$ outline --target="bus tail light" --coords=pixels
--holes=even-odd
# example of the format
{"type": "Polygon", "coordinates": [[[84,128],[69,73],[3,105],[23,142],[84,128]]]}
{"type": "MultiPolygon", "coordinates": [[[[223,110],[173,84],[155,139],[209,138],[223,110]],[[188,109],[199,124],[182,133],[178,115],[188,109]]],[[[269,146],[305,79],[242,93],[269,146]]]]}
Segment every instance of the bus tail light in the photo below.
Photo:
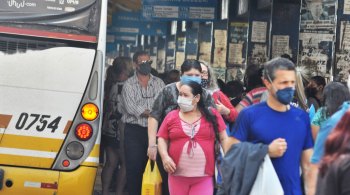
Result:
{"type": "Polygon", "coordinates": [[[100,108],[102,108],[102,103],[103,95],[102,91],[103,87],[103,81],[104,63],[104,55],[102,51],[98,50],[96,52],[94,64],[91,73],[88,84],[76,113],[67,133],[66,138],[52,166],[52,169],[57,170],[70,171],[75,169],[80,166],[85,166],[84,162],[89,163],[88,166],[93,166],[97,167],[98,163],[95,158],[96,156],[95,152],[91,153],[96,145],[97,145],[101,142],[97,139],[100,137],[101,121],[100,108]]]}
{"type": "Polygon", "coordinates": [[[66,148],[66,153],[69,158],[73,160],[77,160],[81,158],[82,157],[84,153],[84,148],[83,146],[80,142],[74,141],[70,143],[69,143],[66,148]]]}
{"type": "Polygon", "coordinates": [[[82,123],[78,125],[77,126],[75,130],[75,134],[78,139],[82,141],[86,141],[90,139],[91,138],[93,133],[93,129],[92,129],[91,125],[90,125],[86,123],[82,123]]]}
{"type": "Polygon", "coordinates": [[[82,107],[81,112],[82,117],[86,120],[91,121],[95,120],[98,116],[99,114],[99,110],[97,106],[95,104],[91,103],[88,103],[86,104],[82,107]]]}
{"type": "Polygon", "coordinates": [[[62,163],[63,167],[69,167],[70,163],[70,161],[68,160],[64,160],[62,163]]]}

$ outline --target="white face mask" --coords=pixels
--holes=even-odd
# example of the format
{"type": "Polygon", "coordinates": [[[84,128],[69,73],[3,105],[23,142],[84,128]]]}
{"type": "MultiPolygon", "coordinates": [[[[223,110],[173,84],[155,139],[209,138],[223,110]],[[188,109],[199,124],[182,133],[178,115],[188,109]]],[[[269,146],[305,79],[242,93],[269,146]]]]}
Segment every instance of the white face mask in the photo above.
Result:
{"type": "Polygon", "coordinates": [[[187,98],[180,96],[178,96],[178,98],[177,102],[182,112],[188,112],[193,110],[194,109],[194,105],[192,105],[192,102],[193,98],[187,98]]]}

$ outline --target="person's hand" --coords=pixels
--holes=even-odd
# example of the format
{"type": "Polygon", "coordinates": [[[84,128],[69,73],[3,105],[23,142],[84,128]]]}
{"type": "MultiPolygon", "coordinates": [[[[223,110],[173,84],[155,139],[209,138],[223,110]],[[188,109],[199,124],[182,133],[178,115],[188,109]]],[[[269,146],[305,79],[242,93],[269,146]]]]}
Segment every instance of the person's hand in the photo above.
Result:
{"type": "Polygon", "coordinates": [[[154,161],[156,160],[157,152],[157,146],[155,145],[153,146],[149,146],[147,151],[147,155],[149,158],[150,159],[154,161]]]}
{"type": "Polygon", "coordinates": [[[147,109],[141,114],[141,117],[149,117],[150,113],[150,111],[151,110],[147,109]]]}
{"type": "Polygon", "coordinates": [[[165,171],[169,173],[174,173],[176,169],[176,166],[173,160],[170,156],[165,156],[167,157],[163,158],[163,166],[165,171]]]}
{"type": "Polygon", "coordinates": [[[217,101],[218,103],[216,104],[216,108],[221,115],[226,115],[230,114],[230,110],[218,100],[217,101]]]}
{"type": "Polygon", "coordinates": [[[278,138],[274,140],[269,146],[269,156],[275,158],[283,156],[287,149],[287,143],[285,139],[281,138],[278,138]]]}

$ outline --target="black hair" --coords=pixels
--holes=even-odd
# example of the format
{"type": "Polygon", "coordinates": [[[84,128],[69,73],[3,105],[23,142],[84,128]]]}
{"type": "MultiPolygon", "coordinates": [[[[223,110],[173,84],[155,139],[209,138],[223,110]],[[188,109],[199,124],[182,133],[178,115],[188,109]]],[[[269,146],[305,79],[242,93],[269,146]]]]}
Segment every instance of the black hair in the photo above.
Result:
{"type": "Polygon", "coordinates": [[[203,90],[201,84],[196,83],[198,82],[190,81],[186,81],[180,84],[190,86],[192,94],[195,96],[199,94],[201,95],[199,102],[197,104],[198,109],[199,109],[208,121],[212,124],[214,129],[214,133],[218,132],[218,125],[216,117],[211,111],[210,108],[205,107],[204,101],[203,98],[203,90]]]}
{"type": "Polygon", "coordinates": [[[263,83],[262,79],[263,73],[263,68],[262,68],[258,65],[253,64],[248,66],[244,75],[244,79],[243,77],[244,83],[245,88],[246,86],[246,91],[249,91],[255,88],[259,87],[264,86],[263,83]]]}
{"type": "Polygon", "coordinates": [[[179,81],[180,77],[180,71],[179,71],[175,69],[173,69],[166,73],[166,77],[164,79],[166,84],[168,84],[179,81]]]}
{"type": "MultiPolygon", "coordinates": [[[[221,91],[225,91],[226,86],[225,82],[221,79],[217,79],[217,83],[221,91]]],[[[209,76],[209,73],[208,74],[209,76]]]]}
{"type": "Polygon", "coordinates": [[[202,70],[200,62],[197,60],[191,59],[187,59],[189,60],[185,60],[181,66],[181,74],[183,74],[183,73],[188,71],[192,69],[192,68],[195,69],[200,70],[198,71],[202,72],[202,70]]]}
{"type": "Polygon", "coordinates": [[[137,63],[138,57],[141,56],[145,56],[145,55],[149,56],[149,53],[145,51],[139,51],[135,52],[135,54],[133,56],[133,62],[137,63]]]}
{"type": "Polygon", "coordinates": [[[237,80],[232,80],[234,81],[229,81],[226,85],[226,90],[224,91],[228,97],[239,97],[244,91],[243,83],[241,81],[237,80]]]}
{"type": "Polygon", "coordinates": [[[156,69],[152,67],[151,70],[151,74],[154,76],[159,77],[159,73],[156,69]]]}
{"type": "Polygon", "coordinates": [[[292,57],[288,54],[285,53],[281,55],[281,58],[285,58],[293,62],[294,63],[295,63],[292,57]]]}
{"type": "MultiPolygon", "coordinates": [[[[130,57],[116,57],[113,62],[112,67],[113,70],[117,76],[118,76],[126,70],[126,71],[131,72],[132,66],[131,64],[132,62],[130,57]]],[[[108,77],[108,74],[107,75],[108,77]]]]}
{"type": "Polygon", "coordinates": [[[127,57],[116,57],[113,62],[112,65],[113,66],[108,67],[107,71],[106,72],[106,78],[104,84],[104,93],[105,99],[107,98],[108,100],[110,93],[110,91],[112,87],[115,83],[114,83],[119,76],[125,71],[129,72],[128,73],[132,72],[131,58],[127,57]]]}
{"type": "Polygon", "coordinates": [[[265,63],[264,68],[264,78],[270,81],[271,83],[275,78],[275,74],[276,70],[283,70],[296,71],[295,66],[293,62],[285,58],[277,57],[265,63]]]}
{"type": "Polygon", "coordinates": [[[326,109],[326,116],[328,117],[334,114],[345,101],[349,101],[350,99],[350,95],[349,91],[346,86],[341,83],[337,82],[331,82],[325,86],[323,93],[324,101],[324,105],[326,109]]]}
{"type": "Polygon", "coordinates": [[[319,86],[323,86],[323,88],[326,84],[326,81],[324,77],[320,76],[314,76],[309,79],[312,80],[319,86]]]}

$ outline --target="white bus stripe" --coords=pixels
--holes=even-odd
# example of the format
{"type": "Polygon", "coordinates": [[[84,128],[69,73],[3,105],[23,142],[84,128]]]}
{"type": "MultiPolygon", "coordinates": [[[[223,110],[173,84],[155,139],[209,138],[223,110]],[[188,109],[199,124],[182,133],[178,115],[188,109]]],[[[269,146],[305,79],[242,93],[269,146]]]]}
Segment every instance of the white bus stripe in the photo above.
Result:
{"type": "MultiPolygon", "coordinates": [[[[0,154],[14,155],[23,156],[35,157],[48,158],[54,159],[56,157],[57,153],[53,152],[49,152],[34,150],[21,149],[13,148],[0,147],[0,154]]],[[[84,161],[86,162],[99,163],[99,158],[97,157],[89,157],[84,161]]]]}
{"type": "Polygon", "coordinates": [[[30,187],[37,188],[41,188],[41,182],[37,182],[25,181],[24,183],[24,187],[30,187]]]}
{"type": "Polygon", "coordinates": [[[87,162],[99,163],[99,158],[97,157],[89,157],[84,161],[87,162]]]}
{"type": "Polygon", "coordinates": [[[35,157],[46,158],[50,158],[52,159],[56,157],[57,153],[55,152],[49,152],[34,150],[22,149],[12,148],[0,147],[0,154],[14,155],[23,156],[35,157]]]}

